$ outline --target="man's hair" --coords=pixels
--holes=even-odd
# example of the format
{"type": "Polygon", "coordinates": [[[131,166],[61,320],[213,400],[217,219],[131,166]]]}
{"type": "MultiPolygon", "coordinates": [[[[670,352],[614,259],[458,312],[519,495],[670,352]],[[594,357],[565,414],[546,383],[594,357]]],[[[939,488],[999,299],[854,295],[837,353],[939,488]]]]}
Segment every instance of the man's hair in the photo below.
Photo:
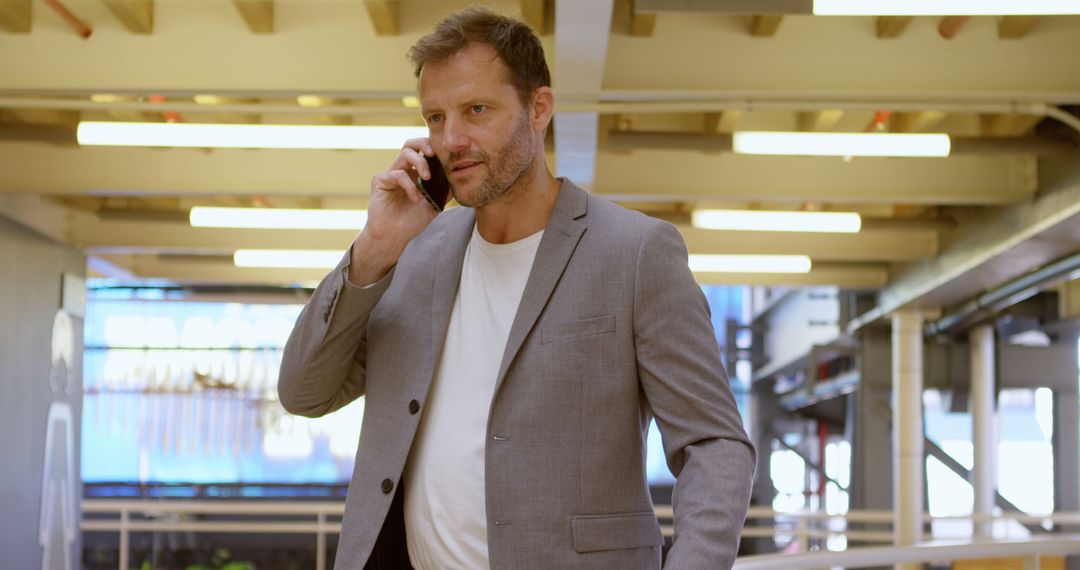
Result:
{"type": "Polygon", "coordinates": [[[550,86],[551,80],[540,40],[529,26],[516,20],[498,14],[487,8],[475,7],[450,15],[438,24],[433,32],[425,36],[409,49],[408,56],[414,66],[414,73],[418,79],[425,64],[444,62],[473,42],[492,46],[509,70],[509,79],[517,91],[523,105],[528,105],[535,90],[542,86],[550,86]]]}

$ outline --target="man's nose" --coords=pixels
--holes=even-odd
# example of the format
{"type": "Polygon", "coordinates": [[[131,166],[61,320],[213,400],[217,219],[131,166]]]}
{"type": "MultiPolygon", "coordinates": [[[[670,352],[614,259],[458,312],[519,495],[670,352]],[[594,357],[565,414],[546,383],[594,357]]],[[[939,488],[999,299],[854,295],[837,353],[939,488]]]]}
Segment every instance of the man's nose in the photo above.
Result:
{"type": "Polygon", "coordinates": [[[464,150],[469,146],[469,139],[461,123],[455,120],[447,119],[444,125],[443,134],[443,143],[447,150],[452,153],[464,150]]]}

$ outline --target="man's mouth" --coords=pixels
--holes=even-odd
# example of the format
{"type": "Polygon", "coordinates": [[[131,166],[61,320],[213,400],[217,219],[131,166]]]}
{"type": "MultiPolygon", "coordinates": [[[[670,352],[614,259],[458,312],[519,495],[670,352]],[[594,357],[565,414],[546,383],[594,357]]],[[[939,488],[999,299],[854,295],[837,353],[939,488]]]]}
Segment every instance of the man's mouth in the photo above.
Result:
{"type": "Polygon", "coordinates": [[[451,172],[455,174],[464,173],[469,171],[482,163],[477,161],[463,161],[454,164],[451,169],[451,172]]]}

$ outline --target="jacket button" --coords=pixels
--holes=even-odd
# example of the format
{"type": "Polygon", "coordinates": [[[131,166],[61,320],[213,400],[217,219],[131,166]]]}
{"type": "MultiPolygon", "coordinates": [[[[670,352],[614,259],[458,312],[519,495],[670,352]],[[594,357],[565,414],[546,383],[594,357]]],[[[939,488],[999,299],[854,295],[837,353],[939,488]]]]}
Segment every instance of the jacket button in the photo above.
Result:
{"type": "Polygon", "coordinates": [[[392,491],[394,486],[393,482],[389,479],[384,479],[381,484],[381,489],[384,494],[388,494],[392,491]]]}
{"type": "Polygon", "coordinates": [[[419,410],[420,406],[417,400],[414,399],[409,402],[408,407],[410,414],[415,415],[419,410]]]}

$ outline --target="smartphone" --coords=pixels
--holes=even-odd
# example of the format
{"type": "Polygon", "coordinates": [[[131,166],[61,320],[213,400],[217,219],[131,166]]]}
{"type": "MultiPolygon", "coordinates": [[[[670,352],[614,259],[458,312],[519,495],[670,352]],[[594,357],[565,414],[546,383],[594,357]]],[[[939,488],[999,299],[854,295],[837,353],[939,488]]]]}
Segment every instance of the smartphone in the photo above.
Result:
{"type": "Polygon", "coordinates": [[[438,158],[425,156],[431,175],[430,179],[426,180],[418,177],[416,181],[417,186],[423,195],[432,207],[439,212],[443,211],[448,200],[450,192],[450,186],[445,172],[438,158]]]}

